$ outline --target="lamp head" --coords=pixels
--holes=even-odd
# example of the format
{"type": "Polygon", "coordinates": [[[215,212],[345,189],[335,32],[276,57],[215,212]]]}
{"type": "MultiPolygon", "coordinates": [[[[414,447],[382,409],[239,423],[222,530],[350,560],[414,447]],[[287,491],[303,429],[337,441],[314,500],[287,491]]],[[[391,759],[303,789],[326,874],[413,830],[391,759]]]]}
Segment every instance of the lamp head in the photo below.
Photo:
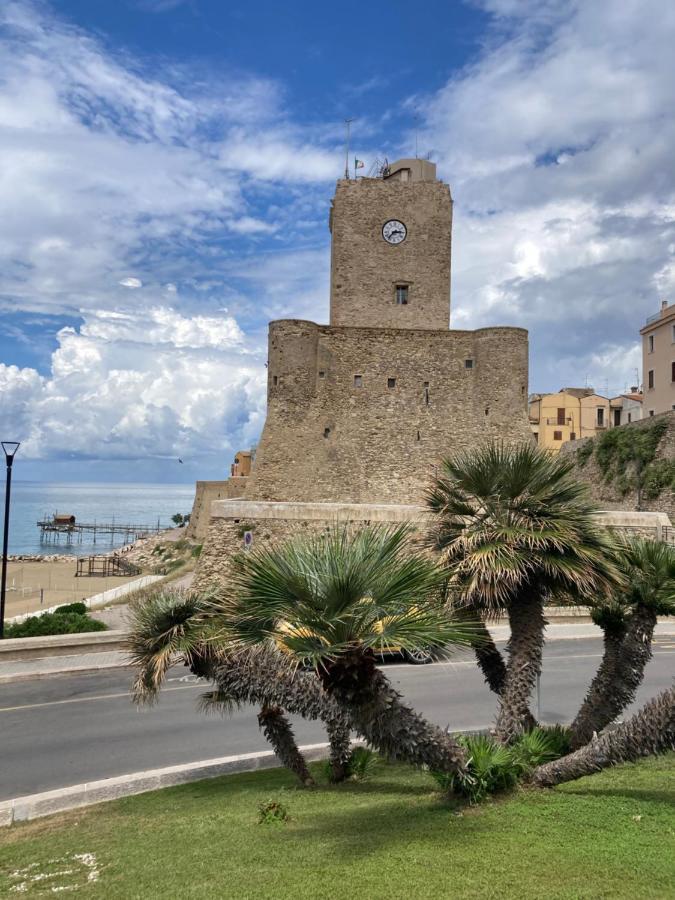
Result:
{"type": "Polygon", "coordinates": [[[14,457],[20,446],[20,442],[2,441],[4,442],[0,442],[6,458],[8,465],[12,462],[14,457]]]}

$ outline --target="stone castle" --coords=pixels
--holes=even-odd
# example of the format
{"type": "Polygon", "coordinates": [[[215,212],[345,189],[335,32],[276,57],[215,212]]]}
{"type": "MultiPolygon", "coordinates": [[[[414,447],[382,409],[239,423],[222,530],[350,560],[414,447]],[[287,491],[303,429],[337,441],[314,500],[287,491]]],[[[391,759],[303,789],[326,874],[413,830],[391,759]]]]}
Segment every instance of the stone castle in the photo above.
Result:
{"type": "Polygon", "coordinates": [[[436,165],[423,159],[403,159],[390,166],[381,177],[338,181],[330,213],[331,249],[330,325],[300,320],[274,320],[269,327],[267,418],[249,477],[214,483],[219,499],[209,494],[208,483],[198,482],[199,515],[191,527],[195,534],[206,529],[206,509],[211,523],[203,554],[240,548],[242,524],[271,538],[284,521],[287,533],[291,522],[328,523],[336,519],[401,521],[409,517],[420,502],[434,466],[444,456],[494,438],[509,441],[532,439],[528,423],[528,333],[521,328],[497,327],[469,331],[449,329],[452,204],[449,186],[436,178],[436,165]],[[235,526],[223,544],[227,523],[235,526]]]}

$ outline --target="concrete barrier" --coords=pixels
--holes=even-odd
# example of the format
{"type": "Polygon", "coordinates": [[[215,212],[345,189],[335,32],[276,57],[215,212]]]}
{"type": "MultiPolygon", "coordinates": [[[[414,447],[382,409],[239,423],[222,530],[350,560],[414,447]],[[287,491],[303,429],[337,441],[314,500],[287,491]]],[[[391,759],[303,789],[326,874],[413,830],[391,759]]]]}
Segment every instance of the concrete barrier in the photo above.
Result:
{"type": "Polygon", "coordinates": [[[70,656],[93,653],[99,653],[124,649],[127,634],[122,630],[111,631],[6,639],[0,642],[0,663],[18,660],[25,660],[56,656],[70,656]]]}

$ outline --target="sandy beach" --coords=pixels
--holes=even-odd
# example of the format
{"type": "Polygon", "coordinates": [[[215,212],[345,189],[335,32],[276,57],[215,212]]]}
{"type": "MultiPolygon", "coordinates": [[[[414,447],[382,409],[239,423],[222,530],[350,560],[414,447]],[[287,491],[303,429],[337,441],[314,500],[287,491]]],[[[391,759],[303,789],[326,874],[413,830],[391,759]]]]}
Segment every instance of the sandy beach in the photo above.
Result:
{"type": "Polygon", "coordinates": [[[54,561],[45,556],[41,561],[8,561],[5,619],[52,606],[81,600],[109,589],[121,586],[139,576],[101,577],[75,577],[77,562],[75,557],[67,561],[54,561]]]}

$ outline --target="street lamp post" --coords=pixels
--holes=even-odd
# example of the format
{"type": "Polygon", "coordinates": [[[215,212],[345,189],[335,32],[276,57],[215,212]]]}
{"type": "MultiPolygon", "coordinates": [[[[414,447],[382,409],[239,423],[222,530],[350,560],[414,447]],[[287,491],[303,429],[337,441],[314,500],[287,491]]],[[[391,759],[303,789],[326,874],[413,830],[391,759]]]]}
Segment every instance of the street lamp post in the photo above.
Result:
{"type": "Polygon", "coordinates": [[[0,581],[0,639],[4,638],[5,601],[9,528],[9,517],[11,486],[12,465],[14,457],[20,446],[20,442],[0,442],[5,455],[6,461],[6,481],[5,500],[4,523],[2,566],[0,581]]]}

